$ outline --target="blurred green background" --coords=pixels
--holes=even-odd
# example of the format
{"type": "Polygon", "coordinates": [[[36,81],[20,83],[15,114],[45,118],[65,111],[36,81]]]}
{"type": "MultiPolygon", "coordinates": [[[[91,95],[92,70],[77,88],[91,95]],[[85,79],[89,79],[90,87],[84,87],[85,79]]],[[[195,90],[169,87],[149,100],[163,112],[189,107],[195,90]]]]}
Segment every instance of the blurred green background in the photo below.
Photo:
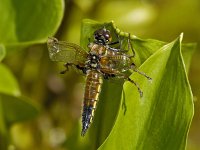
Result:
{"type": "MultiPolygon", "coordinates": [[[[13,51],[9,44],[6,48],[10,49],[3,62],[7,65],[18,81],[22,94],[32,99],[33,103],[40,107],[40,112],[39,116],[29,121],[15,124],[11,129],[11,140],[21,149],[42,149],[54,149],[58,150],[67,149],[74,149],[69,144],[72,137],[80,132],[79,125],[81,113],[81,103],[84,88],[83,87],[84,78],[78,74],[74,69],[64,75],[60,75],[59,71],[63,69],[63,64],[51,62],[48,55],[46,44],[42,44],[46,39],[39,35],[35,38],[33,33],[48,29],[49,25],[54,23],[53,18],[56,16],[54,10],[55,0],[50,11],[52,16],[46,16],[41,14],[45,22],[39,22],[36,27],[30,38],[40,39],[32,43],[32,46],[26,46],[27,42],[18,48],[23,50],[13,51]]],[[[82,19],[88,18],[102,22],[108,22],[113,20],[118,28],[123,31],[128,32],[142,38],[151,38],[169,42],[173,41],[181,32],[185,32],[183,42],[197,42],[198,46],[193,56],[189,74],[189,79],[194,96],[195,114],[190,128],[187,150],[199,150],[200,148],[200,68],[200,49],[199,45],[200,41],[200,0],[120,0],[66,0],[63,5],[65,6],[63,19],[60,11],[60,20],[58,19],[53,31],[43,37],[51,36],[55,33],[56,37],[62,40],[79,44],[81,23],[82,19]],[[61,26],[58,25],[62,19],[61,26]]],[[[31,1],[28,3],[34,3],[36,7],[40,9],[23,9],[18,12],[26,14],[26,11],[31,11],[30,18],[35,17],[37,22],[37,14],[43,10],[48,12],[48,7],[53,1],[47,1],[43,0],[42,4],[38,1],[31,1]],[[37,2],[41,6],[37,7],[37,2]]],[[[14,0],[10,3],[17,6],[24,5],[31,5],[22,0],[18,1],[14,0]]],[[[24,21],[20,30],[27,30],[31,23],[24,21]]],[[[0,12],[3,13],[4,0],[0,0],[0,12]]],[[[24,42],[23,35],[17,40],[24,42]]],[[[12,11],[6,15],[12,15],[12,11]]],[[[8,36],[4,30],[5,36],[8,36]]]]}

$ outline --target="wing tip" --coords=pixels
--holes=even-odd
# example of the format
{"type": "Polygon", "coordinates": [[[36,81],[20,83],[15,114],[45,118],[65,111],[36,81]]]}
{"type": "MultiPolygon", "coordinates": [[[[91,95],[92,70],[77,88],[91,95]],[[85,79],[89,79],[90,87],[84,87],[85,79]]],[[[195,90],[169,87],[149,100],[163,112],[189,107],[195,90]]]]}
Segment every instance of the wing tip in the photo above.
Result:
{"type": "Polygon", "coordinates": [[[54,37],[48,37],[47,42],[48,47],[50,47],[56,44],[57,42],[58,44],[58,39],[57,39],[54,37]]]}

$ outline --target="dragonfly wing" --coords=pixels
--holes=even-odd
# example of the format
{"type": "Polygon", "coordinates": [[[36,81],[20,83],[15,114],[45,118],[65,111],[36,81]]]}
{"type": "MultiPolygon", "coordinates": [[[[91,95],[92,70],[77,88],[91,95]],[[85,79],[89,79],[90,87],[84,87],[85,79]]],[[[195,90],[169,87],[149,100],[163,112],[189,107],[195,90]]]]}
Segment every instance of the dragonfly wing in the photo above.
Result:
{"type": "Polygon", "coordinates": [[[49,37],[47,43],[47,45],[49,52],[50,59],[53,61],[60,61],[64,62],[77,64],[80,63],[84,63],[86,61],[88,54],[83,48],[78,45],[77,45],[73,43],[68,43],[64,41],[59,41],[55,38],[53,37],[49,37]]]}
{"type": "Polygon", "coordinates": [[[104,60],[104,64],[103,62],[101,66],[103,69],[107,68],[109,70],[113,70],[110,72],[114,71],[112,72],[123,72],[129,70],[131,67],[131,63],[132,63],[130,59],[127,55],[115,55],[111,56],[105,56],[100,59],[103,59],[104,60]]]}

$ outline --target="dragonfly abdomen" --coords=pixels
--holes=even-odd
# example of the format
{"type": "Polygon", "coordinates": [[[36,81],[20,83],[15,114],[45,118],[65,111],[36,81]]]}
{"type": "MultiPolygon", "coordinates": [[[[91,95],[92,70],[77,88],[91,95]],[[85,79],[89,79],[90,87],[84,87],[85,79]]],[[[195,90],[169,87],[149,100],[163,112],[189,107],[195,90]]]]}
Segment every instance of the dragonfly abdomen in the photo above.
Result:
{"type": "Polygon", "coordinates": [[[85,90],[83,106],[82,121],[82,130],[81,134],[83,137],[89,127],[92,121],[99,97],[100,91],[101,91],[102,79],[102,75],[98,72],[94,70],[90,70],[87,74],[86,81],[85,90]]]}

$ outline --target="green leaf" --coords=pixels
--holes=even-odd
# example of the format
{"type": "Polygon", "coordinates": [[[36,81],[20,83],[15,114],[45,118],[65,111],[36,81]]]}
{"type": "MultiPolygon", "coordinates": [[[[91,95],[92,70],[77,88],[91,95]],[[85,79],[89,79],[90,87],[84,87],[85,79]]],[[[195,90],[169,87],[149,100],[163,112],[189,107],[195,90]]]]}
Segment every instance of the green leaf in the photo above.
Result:
{"type": "Polygon", "coordinates": [[[9,95],[18,96],[20,95],[20,92],[18,84],[15,78],[8,68],[5,65],[1,64],[0,65],[0,76],[1,74],[0,83],[0,93],[4,93],[9,95]]]}
{"type": "Polygon", "coordinates": [[[39,109],[38,111],[37,107],[30,103],[30,100],[27,98],[22,96],[18,97],[5,94],[0,93],[1,98],[1,102],[3,107],[4,112],[3,112],[6,124],[12,124],[16,122],[25,121],[23,120],[28,120],[38,115],[39,109]]]}
{"type": "Polygon", "coordinates": [[[58,28],[61,22],[63,16],[64,10],[64,4],[63,0],[53,0],[49,1],[45,0],[17,0],[19,1],[13,0],[1,0],[0,3],[0,12],[1,16],[0,23],[0,42],[5,44],[8,49],[15,49],[21,47],[27,46],[31,44],[40,43],[42,43],[46,41],[47,37],[54,34],[58,28]]]}
{"type": "Polygon", "coordinates": [[[10,142],[9,135],[9,126],[16,122],[22,121],[30,119],[34,117],[38,114],[38,109],[33,105],[29,102],[28,102],[27,98],[23,97],[18,97],[6,94],[0,93],[0,149],[7,149],[8,146],[10,142]]]}
{"type": "Polygon", "coordinates": [[[5,48],[4,45],[0,44],[0,63],[2,61],[6,54],[5,48]]]}
{"type": "Polygon", "coordinates": [[[139,83],[145,95],[140,99],[137,89],[131,84],[125,81],[124,88],[124,92],[122,101],[124,97],[127,108],[126,115],[121,107],[115,124],[109,136],[99,149],[146,149],[150,150],[161,149],[173,149],[171,150],[185,149],[187,135],[193,114],[193,106],[191,89],[186,74],[185,67],[180,49],[182,36],[181,37],[169,44],[165,45],[151,56],[139,69],[143,71],[153,78],[152,84],[150,83],[142,76],[135,73],[131,75],[131,78],[139,83]]]}
{"type": "Polygon", "coordinates": [[[2,149],[7,149],[9,143],[8,140],[9,142],[8,134],[8,130],[6,125],[4,116],[3,113],[4,115],[3,110],[3,106],[1,102],[2,102],[1,99],[1,95],[0,98],[0,149],[4,150],[2,149]]]}
{"type": "Polygon", "coordinates": [[[7,149],[9,142],[9,136],[8,129],[9,125],[13,124],[13,123],[33,118],[34,117],[38,114],[38,109],[32,104],[31,104],[27,98],[20,96],[20,91],[17,83],[16,80],[12,74],[8,69],[7,67],[2,64],[0,64],[0,72],[1,76],[0,81],[0,149],[7,149]]]}
{"type": "MultiPolygon", "coordinates": [[[[187,134],[193,113],[193,107],[191,91],[187,78],[185,69],[189,69],[190,60],[195,48],[194,44],[181,45],[179,39],[167,45],[166,44],[168,43],[152,39],[144,40],[132,35],[131,36],[131,42],[136,54],[134,58],[134,61],[138,67],[142,64],[140,70],[144,72],[148,75],[153,78],[152,84],[144,77],[135,73],[131,77],[140,85],[144,95],[140,100],[138,90],[131,84],[126,82],[123,89],[123,81],[113,83],[109,81],[104,81],[97,109],[95,114],[94,121],[89,130],[89,134],[86,134],[85,141],[90,140],[90,149],[96,149],[100,146],[100,149],[135,149],[133,148],[145,149],[149,145],[144,146],[147,142],[151,147],[153,143],[155,147],[159,146],[163,148],[162,144],[166,142],[164,138],[170,136],[173,138],[174,134],[171,129],[172,125],[176,129],[179,123],[175,124],[169,122],[175,118],[182,123],[178,136],[177,145],[172,144],[170,148],[174,149],[178,144],[180,149],[185,147],[185,141],[187,137],[187,134]],[[156,129],[161,122],[159,121],[166,116],[167,121],[163,123],[163,127],[167,127],[161,129],[154,135],[150,131],[156,129]],[[171,114],[162,114],[163,110],[171,110],[171,114]],[[147,141],[148,136],[154,140],[155,141],[147,141]],[[143,142],[141,147],[137,147],[137,144],[141,144],[143,142]],[[182,47],[183,57],[182,56],[180,47],[182,47]],[[180,116],[185,112],[186,116],[180,116]],[[177,77],[175,82],[172,78],[177,77]],[[165,135],[164,133],[171,133],[169,135],[165,135]],[[177,70],[180,70],[177,75],[176,76],[177,70]],[[148,130],[145,125],[149,125],[148,130]],[[174,115],[176,111],[178,115],[174,115]],[[163,96],[160,102],[161,97],[159,96],[163,96]],[[155,127],[153,121],[155,121],[155,127]]],[[[112,22],[102,24],[88,19],[83,21],[81,35],[81,46],[87,50],[88,39],[93,42],[93,32],[101,27],[105,27],[110,30],[114,41],[119,37],[124,44],[122,44],[123,48],[127,49],[127,41],[128,33],[122,32],[114,26],[112,22]]]]}
{"type": "Polygon", "coordinates": [[[21,96],[18,84],[16,81],[15,77],[12,74],[7,68],[7,67],[2,64],[0,64],[0,72],[1,76],[0,81],[0,90],[1,104],[3,111],[3,113],[1,109],[1,111],[4,115],[5,122],[8,123],[13,123],[17,121],[25,120],[33,117],[37,115],[38,111],[38,109],[30,103],[28,99],[22,96],[21,96]]]}

